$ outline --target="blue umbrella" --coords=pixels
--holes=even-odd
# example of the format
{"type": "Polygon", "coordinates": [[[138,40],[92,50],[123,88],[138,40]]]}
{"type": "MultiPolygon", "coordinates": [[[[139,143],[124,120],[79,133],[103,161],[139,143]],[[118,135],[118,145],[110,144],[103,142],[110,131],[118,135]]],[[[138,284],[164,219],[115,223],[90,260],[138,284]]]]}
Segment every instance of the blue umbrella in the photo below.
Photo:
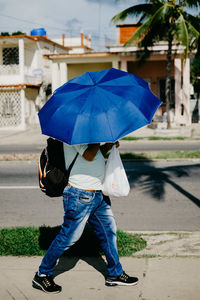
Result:
{"type": "Polygon", "coordinates": [[[135,130],[144,126],[150,123],[155,113],[161,102],[150,90],[147,82],[135,75],[112,68],[106,70],[94,72],[87,72],[69,81],[57,89],[52,96],[39,112],[39,116],[42,133],[67,143],[71,145],[78,144],[105,142],[114,142],[119,139],[135,130]]]}

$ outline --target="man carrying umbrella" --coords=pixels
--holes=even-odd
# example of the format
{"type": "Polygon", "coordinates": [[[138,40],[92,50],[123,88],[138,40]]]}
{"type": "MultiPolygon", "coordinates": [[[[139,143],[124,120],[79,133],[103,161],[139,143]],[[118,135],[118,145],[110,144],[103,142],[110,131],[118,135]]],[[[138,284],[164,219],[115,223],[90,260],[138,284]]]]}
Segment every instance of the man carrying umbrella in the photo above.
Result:
{"type": "Polygon", "coordinates": [[[87,222],[92,226],[100,241],[101,247],[105,254],[107,261],[107,265],[108,275],[106,279],[106,285],[110,286],[123,285],[134,285],[138,282],[138,278],[128,276],[123,270],[119,260],[116,239],[116,224],[109,204],[101,192],[105,169],[104,155],[110,150],[114,144],[118,147],[120,142],[106,143],[102,146],[98,143],[86,145],[70,146],[64,143],[64,149],[66,168],[68,168],[71,162],[78,152],[78,157],[71,171],[69,179],[69,183],[64,190],[63,197],[64,213],[64,221],[62,225],[61,230],[52,243],[46,253],[39,268],[39,271],[36,273],[32,283],[34,288],[40,289],[48,293],[57,293],[61,291],[61,286],[55,284],[52,274],[58,258],[78,240],[82,234],[87,222]]]}
{"type": "Polygon", "coordinates": [[[101,192],[105,169],[104,155],[111,149],[113,145],[119,146],[117,140],[135,130],[150,123],[154,114],[161,102],[151,91],[147,82],[132,74],[112,68],[107,70],[92,72],[87,72],[69,81],[57,89],[52,96],[39,112],[39,116],[42,133],[64,142],[64,148],[66,168],[71,164],[77,153],[79,154],[71,171],[68,186],[64,189],[63,200],[65,213],[61,231],[52,243],[43,259],[38,271],[33,280],[33,287],[41,289],[46,292],[52,292],[56,293],[61,291],[61,287],[55,284],[52,277],[52,273],[55,267],[57,259],[80,238],[87,221],[92,225],[99,239],[108,263],[108,276],[105,284],[109,286],[120,285],[134,285],[138,282],[138,278],[128,276],[123,270],[119,260],[116,241],[116,224],[110,206],[101,192]]]}

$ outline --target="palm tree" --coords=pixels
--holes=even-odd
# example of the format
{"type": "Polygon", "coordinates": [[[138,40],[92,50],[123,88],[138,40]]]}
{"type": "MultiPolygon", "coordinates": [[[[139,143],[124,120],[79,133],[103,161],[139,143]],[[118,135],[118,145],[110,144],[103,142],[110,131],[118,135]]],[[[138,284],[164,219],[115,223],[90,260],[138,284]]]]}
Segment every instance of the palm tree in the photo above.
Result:
{"type": "Polygon", "coordinates": [[[173,43],[184,45],[184,58],[188,58],[189,49],[190,45],[199,37],[199,33],[191,19],[193,16],[183,10],[189,7],[199,7],[199,0],[187,0],[183,1],[171,0],[147,0],[146,3],[135,5],[126,9],[113,17],[111,22],[116,23],[124,20],[130,16],[140,17],[137,24],[142,24],[132,36],[125,44],[125,47],[135,42],[142,51],[137,52],[139,60],[145,60],[150,54],[150,47],[151,47],[160,41],[167,41],[168,46],[167,55],[166,78],[166,86],[165,91],[168,129],[171,127],[169,114],[170,108],[170,82],[171,84],[170,75],[171,71],[172,49],[173,43]]]}
{"type": "MultiPolygon", "coordinates": [[[[197,110],[197,114],[196,118],[193,119],[198,122],[200,113],[199,110],[200,91],[200,37],[199,37],[194,46],[197,50],[193,59],[191,70],[191,81],[193,85],[194,91],[195,96],[196,94],[197,101],[196,106],[197,110]]],[[[196,17],[193,17],[192,15],[191,21],[195,23],[195,28],[197,28],[200,33],[200,15],[196,17]]]]}

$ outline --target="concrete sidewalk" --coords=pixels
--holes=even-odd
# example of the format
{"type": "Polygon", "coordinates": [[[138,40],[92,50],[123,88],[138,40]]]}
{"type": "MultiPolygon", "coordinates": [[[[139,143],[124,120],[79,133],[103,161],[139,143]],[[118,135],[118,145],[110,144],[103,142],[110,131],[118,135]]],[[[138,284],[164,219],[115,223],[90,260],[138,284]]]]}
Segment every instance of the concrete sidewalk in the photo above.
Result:
{"type": "Polygon", "coordinates": [[[51,300],[51,299],[96,300],[130,300],[134,299],[149,300],[199,300],[200,290],[200,245],[199,240],[200,236],[200,232],[168,233],[163,232],[153,233],[144,232],[141,236],[148,241],[147,248],[141,251],[136,253],[131,257],[122,257],[120,260],[125,271],[130,275],[139,277],[139,281],[138,285],[130,287],[105,287],[105,281],[106,267],[104,258],[98,257],[89,257],[77,258],[61,257],[59,262],[55,271],[55,281],[63,287],[62,293],[54,295],[46,294],[43,292],[32,288],[31,282],[35,272],[41,261],[42,257],[0,257],[1,272],[0,275],[0,300],[46,299],[51,300]]]}
{"type": "Polygon", "coordinates": [[[52,300],[50,299],[97,300],[131,300],[135,299],[148,300],[199,300],[200,290],[200,286],[199,282],[200,276],[200,258],[177,257],[141,258],[121,258],[121,262],[127,273],[133,276],[138,276],[139,282],[136,286],[128,287],[106,287],[104,278],[105,268],[104,263],[97,258],[62,258],[56,270],[57,275],[55,279],[56,283],[62,286],[62,293],[54,295],[50,295],[31,287],[31,282],[35,272],[41,261],[42,257],[0,257],[1,268],[0,279],[0,299],[3,300],[45,299],[52,300]]]}
{"type": "Polygon", "coordinates": [[[19,144],[24,145],[29,144],[27,145],[34,144],[39,145],[43,144],[47,144],[46,143],[47,136],[41,134],[41,130],[39,125],[34,125],[22,131],[12,130],[0,130],[0,145],[12,145],[19,144]]]}

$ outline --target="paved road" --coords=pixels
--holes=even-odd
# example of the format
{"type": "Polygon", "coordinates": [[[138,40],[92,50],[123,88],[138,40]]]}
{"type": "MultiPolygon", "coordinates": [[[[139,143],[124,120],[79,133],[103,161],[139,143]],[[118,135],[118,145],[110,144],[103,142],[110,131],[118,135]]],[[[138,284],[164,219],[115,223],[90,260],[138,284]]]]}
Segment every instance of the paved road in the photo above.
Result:
{"type": "MultiPolygon", "coordinates": [[[[121,141],[120,144],[120,151],[123,152],[137,152],[160,151],[174,151],[178,150],[193,151],[200,150],[200,140],[187,140],[181,141],[177,140],[167,141],[159,140],[161,141],[145,141],[141,140],[143,141],[121,141]]],[[[14,153],[29,153],[33,152],[34,153],[41,152],[45,145],[44,143],[40,144],[35,144],[33,145],[29,144],[23,145],[24,144],[5,145],[1,145],[0,143],[0,154],[2,154],[7,153],[5,154],[14,153]]]]}
{"type": "MultiPolygon", "coordinates": [[[[114,213],[116,217],[118,228],[125,230],[151,230],[160,231],[164,230],[171,231],[182,230],[187,231],[195,231],[200,229],[200,186],[199,182],[200,174],[200,160],[191,160],[189,161],[180,161],[132,162],[126,162],[125,165],[131,186],[131,191],[128,197],[120,198],[112,198],[112,205],[114,213]]],[[[37,176],[37,167],[36,163],[30,162],[0,162],[0,201],[1,205],[0,216],[0,227],[21,226],[33,225],[38,226],[45,224],[51,226],[56,226],[62,222],[62,217],[63,211],[61,198],[56,198],[52,199],[46,196],[38,189],[37,176]]]]}

